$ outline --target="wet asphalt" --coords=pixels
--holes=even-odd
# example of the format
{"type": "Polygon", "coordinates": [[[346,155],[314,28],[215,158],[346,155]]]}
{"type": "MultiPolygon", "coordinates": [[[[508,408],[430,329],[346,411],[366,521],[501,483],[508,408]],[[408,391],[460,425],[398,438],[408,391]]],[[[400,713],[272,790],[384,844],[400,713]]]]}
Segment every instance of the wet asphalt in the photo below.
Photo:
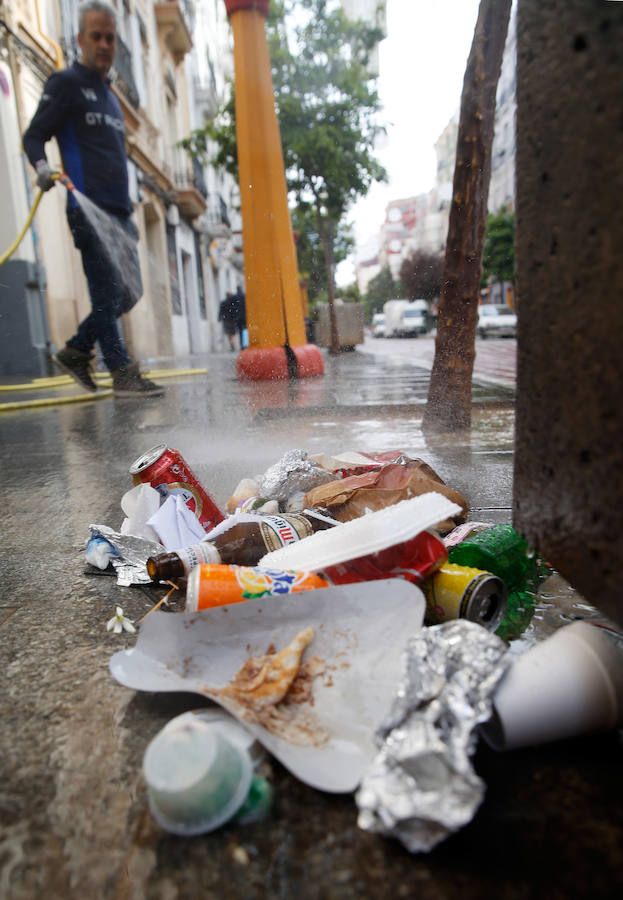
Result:
{"type": "MultiPolygon", "coordinates": [[[[269,818],[252,826],[225,826],[210,835],[181,840],[162,831],[150,816],[141,775],[141,757],[150,738],[173,716],[208,703],[195,695],[136,693],[119,685],[107,671],[111,654],[136,642],[132,635],[116,637],[105,630],[118,602],[131,619],[138,621],[162,595],[160,588],[118,588],[115,578],[86,566],[83,555],[90,522],[118,529],[123,518],[119,499],[133,485],[127,468],[140,454],[162,441],[179,450],[219,506],[223,506],[241,478],[262,473],[291,448],[330,453],[397,449],[426,461],[451,486],[466,496],[472,520],[511,522],[514,403],[513,390],[485,384],[474,384],[472,430],[466,435],[423,436],[420,424],[430,374],[408,360],[356,352],[325,358],[325,376],[293,382],[241,383],[235,378],[235,354],[149,362],[149,369],[206,368],[205,373],[162,378],[166,397],[138,402],[105,397],[95,401],[0,411],[2,532],[0,623],[0,658],[4,675],[0,744],[3,778],[0,793],[0,896],[16,900],[77,897],[216,898],[484,897],[611,897],[623,889],[623,787],[620,738],[612,734],[501,755],[479,745],[475,765],[487,786],[486,800],[473,821],[429,854],[414,857],[395,842],[358,830],[353,796],[321,794],[298,781],[275,761],[269,766],[276,797],[269,818]]],[[[27,399],[73,398],[81,393],[74,385],[29,391],[27,399]]],[[[15,401],[18,393],[0,388],[0,402],[15,401]]]]}

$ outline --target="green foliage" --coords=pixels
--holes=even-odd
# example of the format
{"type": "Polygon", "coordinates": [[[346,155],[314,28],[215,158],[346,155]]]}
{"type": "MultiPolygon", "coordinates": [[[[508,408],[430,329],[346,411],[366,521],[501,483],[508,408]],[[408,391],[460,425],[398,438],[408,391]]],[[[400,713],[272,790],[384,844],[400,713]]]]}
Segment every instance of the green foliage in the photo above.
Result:
{"type": "Polygon", "coordinates": [[[483,256],[483,268],[481,286],[486,285],[490,277],[496,281],[504,281],[513,282],[515,277],[514,268],[514,239],[515,223],[514,214],[503,206],[497,214],[490,214],[487,218],[483,256]]]}
{"type": "Polygon", "coordinates": [[[340,297],[345,302],[361,303],[363,300],[360,290],[356,282],[340,289],[340,297]]]}
{"type": "MultiPolygon", "coordinates": [[[[298,234],[296,246],[299,272],[307,281],[307,287],[309,300],[312,307],[322,295],[322,301],[327,302],[327,275],[326,262],[314,212],[309,205],[298,205],[292,212],[291,217],[293,230],[298,234]]],[[[354,241],[348,226],[339,222],[334,243],[334,261],[336,265],[347,258],[353,247],[354,241]]]]}
{"type": "Polygon", "coordinates": [[[382,36],[379,30],[359,22],[349,22],[336,0],[285,0],[274,4],[267,30],[276,104],[279,120],[289,190],[297,202],[312,202],[328,218],[337,223],[357,198],[366,194],[374,181],[385,179],[385,172],[373,155],[374,140],[382,130],[377,121],[380,102],[367,67],[371,51],[382,36]],[[296,8],[298,15],[287,35],[284,18],[296,8]]]}
{"type": "Polygon", "coordinates": [[[389,300],[397,298],[400,294],[400,288],[399,283],[395,282],[392,276],[389,266],[387,265],[381,269],[379,273],[370,280],[365,297],[366,312],[369,320],[375,312],[382,312],[384,304],[389,300]]]}
{"type": "MultiPolygon", "coordinates": [[[[373,155],[375,139],[384,130],[378,121],[380,102],[372,77],[367,68],[371,52],[382,36],[381,31],[360,21],[352,22],[345,15],[337,0],[273,0],[266,27],[276,108],[278,114],[289,199],[304,215],[310,248],[321,246],[325,257],[324,266],[309,263],[309,272],[325,283],[332,298],[334,263],[339,262],[344,231],[341,224],[348,210],[358,198],[366,195],[373,182],[387,179],[385,171],[373,155]],[[313,227],[308,212],[313,209],[315,219],[313,227]]],[[[192,155],[237,175],[235,105],[233,97],[213,120],[181,142],[192,155]]],[[[301,236],[299,254],[305,255],[304,240],[301,236]]],[[[310,284],[310,294],[321,289],[310,284]]]]}
{"type": "Polygon", "coordinates": [[[238,168],[235,111],[235,102],[232,88],[229,99],[219,111],[213,120],[208,121],[201,127],[192,131],[189,137],[179,141],[177,145],[186,149],[190,156],[196,158],[203,165],[210,164],[218,168],[223,168],[238,179],[238,168]]]}
{"type": "Polygon", "coordinates": [[[403,261],[400,271],[400,280],[403,287],[403,295],[411,300],[418,299],[432,300],[440,296],[443,265],[443,258],[438,255],[419,250],[414,252],[403,261]]]}

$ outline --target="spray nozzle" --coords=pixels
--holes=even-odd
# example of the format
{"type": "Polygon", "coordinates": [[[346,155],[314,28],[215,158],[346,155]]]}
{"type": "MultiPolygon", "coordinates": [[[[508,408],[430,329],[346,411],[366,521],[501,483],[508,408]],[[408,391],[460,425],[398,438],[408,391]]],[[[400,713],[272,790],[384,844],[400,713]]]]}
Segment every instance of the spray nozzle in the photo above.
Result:
{"type": "Polygon", "coordinates": [[[69,178],[65,173],[53,173],[52,178],[61,182],[68,190],[73,191],[74,189],[74,185],[69,178]]]}

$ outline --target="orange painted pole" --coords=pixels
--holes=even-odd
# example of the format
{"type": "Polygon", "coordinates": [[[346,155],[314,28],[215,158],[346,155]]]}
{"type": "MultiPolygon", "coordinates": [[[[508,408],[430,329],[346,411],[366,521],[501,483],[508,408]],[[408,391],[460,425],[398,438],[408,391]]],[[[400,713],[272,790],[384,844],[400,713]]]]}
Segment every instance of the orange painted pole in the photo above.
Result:
{"type": "Polygon", "coordinates": [[[270,63],[264,23],[268,14],[269,0],[224,0],[234,36],[235,90],[238,155],[245,269],[247,325],[249,333],[249,347],[239,354],[236,367],[239,377],[257,380],[322,374],[324,370],[322,355],[317,347],[307,344],[302,309],[295,247],[287,201],[287,192],[279,127],[275,109],[270,63]]]}

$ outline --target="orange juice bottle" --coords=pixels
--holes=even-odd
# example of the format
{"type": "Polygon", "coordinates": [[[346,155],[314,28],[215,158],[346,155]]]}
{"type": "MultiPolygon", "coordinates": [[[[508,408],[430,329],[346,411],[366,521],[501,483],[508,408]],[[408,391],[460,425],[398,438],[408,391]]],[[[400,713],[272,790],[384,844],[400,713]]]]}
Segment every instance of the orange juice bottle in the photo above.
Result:
{"type": "Polygon", "coordinates": [[[326,580],[315,574],[302,571],[290,571],[233,565],[203,563],[193,568],[188,578],[186,598],[186,611],[195,611],[263,597],[271,595],[280,595],[330,586],[326,580]]]}

